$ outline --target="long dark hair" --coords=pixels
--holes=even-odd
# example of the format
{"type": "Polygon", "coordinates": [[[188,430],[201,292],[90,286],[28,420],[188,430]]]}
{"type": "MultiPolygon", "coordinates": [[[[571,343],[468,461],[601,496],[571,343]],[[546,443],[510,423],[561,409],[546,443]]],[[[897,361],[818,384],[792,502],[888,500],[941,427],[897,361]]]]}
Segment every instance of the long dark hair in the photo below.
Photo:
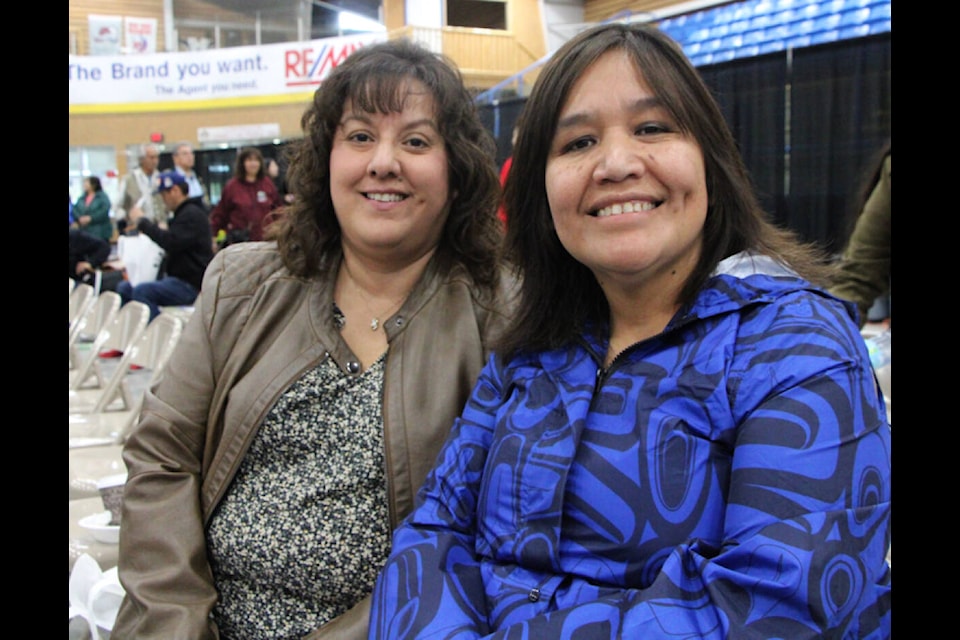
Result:
{"type": "Polygon", "coordinates": [[[712,94],[675,41],[652,25],[610,23],[587,29],[563,44],[542,70],[521,115],[513,162],[504,190],[504,202],[510,217],[506,238],[506,253],[523,278],[520,308],[500,348],[508,354],[516,349],[549,349],[568,343],[589,324],[606,323],[609,313],[608,303],[592,272],[568,253],[557,237],[549,208],[545,185],[546,165],[559,114],[571,89],[588,67],[609,50],[622,50],[629,54],[647,83],[683,131],[699,143],[704,157],[709,198],[700,259],[680,292],[680,305],[691,302],[723,259],[748,248],[773,257],[806,278],[825,284],[829,281],[827,262],[815,247],[798,242],[794,234],[771,223],[759,203],[735,141],[712,94]]]}
{"type": "Polygon", "coordinates": [[[409,80],[416,80],[423,84],[434,99],[438,129],[445,142],[449,166],[451,203],[450,211],[436,254],[437,259],[463,264],[478,284],[491,287],[496,283],[502,231],[496,213],[500,186],[495,160],[496,148],[492,135],[482,124],[475,103],[464,85],[459,70],[448,59],[404,38],[365,46],[352,53],[323,82],[300,121],[306,136],[291,147],[287,178],[290,192],[296,195],[295,201],[284,209],[268,233],[277,240],[286,266],[295,274],[307,276],[317,273],[323,264],[323,257],[339,247],[341,233],[330,194],[329,162],[333,139],[348,99],[357,109],[372,113],[392,113],[402,111],[409,80]]]}

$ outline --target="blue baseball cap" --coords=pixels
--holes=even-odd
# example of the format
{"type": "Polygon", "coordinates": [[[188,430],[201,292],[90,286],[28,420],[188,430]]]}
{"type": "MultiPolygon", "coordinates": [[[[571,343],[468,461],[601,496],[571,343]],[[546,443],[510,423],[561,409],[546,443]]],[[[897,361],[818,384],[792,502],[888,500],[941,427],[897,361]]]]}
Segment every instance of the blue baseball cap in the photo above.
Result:
{"type": "Polygon", "coordinates": [[[161,193],[170,189],[176,185],[180,185],[186,189],[189,189],[185,177],[176,171],[171,170],[160,173],[159,181],[159,185],[157,189],[157,193],[161,193]]]}

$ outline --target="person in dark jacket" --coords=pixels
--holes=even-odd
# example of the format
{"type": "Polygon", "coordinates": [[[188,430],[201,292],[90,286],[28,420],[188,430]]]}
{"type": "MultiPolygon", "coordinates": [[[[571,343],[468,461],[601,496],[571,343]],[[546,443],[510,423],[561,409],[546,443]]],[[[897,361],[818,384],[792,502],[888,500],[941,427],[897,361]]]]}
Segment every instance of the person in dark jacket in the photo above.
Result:
{"type": "Polygon", "coordinates": [[[207,212],[200,199],[188,197],[189,187],[185,178],[174,170],[161,173],[158,190],[168,210],[175,212],[166,229],[160,228],[157,224],[135,211],[129,212],[129,222],[150,238],[164,250],[163,277],[133,286],[127,280],[116,286],[124,304],[133,299],[145,303],[151,308],[151,320],[159,314],[161,306],[193,305],[200,290],[204,272],[213,255],[210,226],[207,212]]]}
{"type": "Polygon", "coordinates": [[[69,229],[69,276],[75,280],[83,280],[84,274],[91,273],[102,265],[109,257],[111,250],[110,243],[99,237],[79,229],[69,229]]]}

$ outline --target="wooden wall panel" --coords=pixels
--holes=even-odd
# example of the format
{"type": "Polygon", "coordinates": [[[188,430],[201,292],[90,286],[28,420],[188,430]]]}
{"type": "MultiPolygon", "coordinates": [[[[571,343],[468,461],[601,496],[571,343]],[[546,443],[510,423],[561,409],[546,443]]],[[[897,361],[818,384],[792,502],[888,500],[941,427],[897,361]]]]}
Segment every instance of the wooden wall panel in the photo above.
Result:
{"type": "MultiPolygon", "coordinates": [[[[687,0],[584,0],[584,22],[601,22],[610,18],[617,14],[625,11],[640,12],[658,10],[679,5],[690,4],[687,0]]],[[[718,6],[722,4],[731,4],[733,0],[727,3],[719,2],[711,6],[718,6]]]]}

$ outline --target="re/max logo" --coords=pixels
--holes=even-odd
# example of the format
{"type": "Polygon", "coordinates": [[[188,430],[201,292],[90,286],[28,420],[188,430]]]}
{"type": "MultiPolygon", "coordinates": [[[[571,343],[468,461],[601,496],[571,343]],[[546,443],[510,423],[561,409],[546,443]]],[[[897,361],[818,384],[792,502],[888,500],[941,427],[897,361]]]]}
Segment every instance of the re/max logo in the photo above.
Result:
{"type": "Polygon", "coordinates": [[[354,51],[363,46],[362,41],[334,46],[330,45],[324,45],[318,51],[311,47],[295,50],[289,50],[285,51],[284,70],[285,82],[287,87],[317,85],[330,73],[330,71],[344,61],[354,51]]]}

